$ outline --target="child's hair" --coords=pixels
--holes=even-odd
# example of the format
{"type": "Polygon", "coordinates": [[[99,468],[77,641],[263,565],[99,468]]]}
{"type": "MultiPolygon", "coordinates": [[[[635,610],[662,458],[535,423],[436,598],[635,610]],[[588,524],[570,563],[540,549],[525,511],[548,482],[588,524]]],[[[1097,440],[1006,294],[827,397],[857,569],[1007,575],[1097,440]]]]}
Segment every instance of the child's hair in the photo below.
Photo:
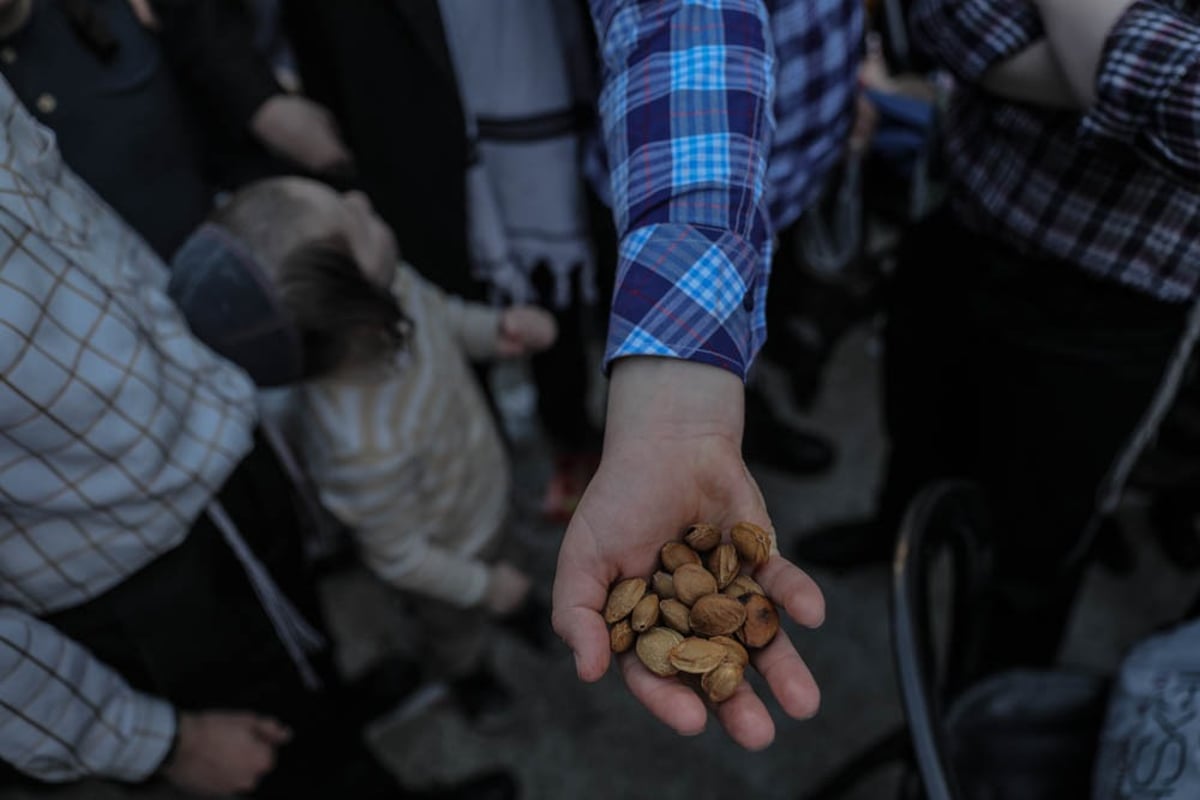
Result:
{"type": "Polygon", "coordinates": [[[244,243],[264,266],[277,288],[283,308],[300,334],[303,352],[303,376],[309,378],[326,374],[352,361],[388,360],[404,347],[412,324],[389,289],[375,285],[363,274],[346,241],[340,237],[309,239],[292,233],[310,211],[307,205],[288,190],[284,181],[273,179],[254,184],[239,192],[213,215],[213,222],[224,227],[244,243]]]}

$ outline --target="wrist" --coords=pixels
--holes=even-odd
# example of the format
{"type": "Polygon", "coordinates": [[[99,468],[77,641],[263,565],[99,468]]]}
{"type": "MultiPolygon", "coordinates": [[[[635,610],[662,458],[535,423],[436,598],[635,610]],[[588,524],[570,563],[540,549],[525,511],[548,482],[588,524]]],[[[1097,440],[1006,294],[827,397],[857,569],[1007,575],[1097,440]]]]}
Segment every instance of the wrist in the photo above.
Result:
{"type": "Polygon", "coordinates": [[[636,356],[619,359],[613,365],[609,390],[605,450],[626,441],[641,441],[647,438],[677,438],[701,436],[718,436],[728,438],[740,446],[744,417],[744,385],[736,375],[718,366],[672,358],[636,356]]]}
{"type": "Polygon", "coordinates": [[[191,724],[187,714],[174,708],[174,729],[169,746],[152,777],[165,777],[173,765],[179,753],[185,725],[191,724]]]}

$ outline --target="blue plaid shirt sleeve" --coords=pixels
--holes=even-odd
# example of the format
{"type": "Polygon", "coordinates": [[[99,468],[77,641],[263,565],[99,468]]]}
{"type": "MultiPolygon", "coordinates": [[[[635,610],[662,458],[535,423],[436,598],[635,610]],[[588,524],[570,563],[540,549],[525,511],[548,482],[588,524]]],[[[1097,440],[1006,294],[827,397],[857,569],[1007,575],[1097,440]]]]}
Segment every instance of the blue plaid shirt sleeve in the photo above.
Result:
{"type": "Polygon", "coordinates": [[[1097,101],[1081,121],[1080,136],[1085,143],[1114,143],[1132,145],[1142,157],[1191,182],[1200,179],[1200,20],[1152,0],[1139,0],[1123,15],[1108,37],[1097,78],[1097,101]]]}
{"type": "Polygon", "coordinates": [[[656,355],[709,363],[744,377],[765,337],[765,307],[771,235],[765,196],[767,160],[774,129],[772,106],[775,89],[767,10],[762,0],[590,0],[605,70],[600,108],[619,243],[618,267],[605,363],[630,355],[656,355]]]}
{"type": "Polygon", "coordinates": [[[1022,51],[1044,36],[1044,28],[1036,8],[1027,0],[917,0],[910,12],[910,22],[915,45],[965,83],[977,84],[989,69],[1022,51]]]}

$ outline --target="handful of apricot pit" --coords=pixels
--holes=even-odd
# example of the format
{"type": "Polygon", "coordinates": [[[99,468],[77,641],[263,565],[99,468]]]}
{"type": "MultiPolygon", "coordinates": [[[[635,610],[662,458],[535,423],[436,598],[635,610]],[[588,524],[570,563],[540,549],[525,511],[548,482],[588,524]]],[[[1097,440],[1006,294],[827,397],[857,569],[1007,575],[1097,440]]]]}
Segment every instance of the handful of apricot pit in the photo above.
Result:
{"type": "Polygon", "coordinates": [[[726,542],[716,526],[697,523],[686,530],[682,540],[666,542],[660,552],[661,568],[649,580],[637,577],[620,580],[611,590],[603,613],[610,628],[611,649],[618,654],[634,649],[641,662],[657,676],[680,675],[689,678],[713,703],[729,699],[743,680],[751,649],[765,647],[775,636],[780,626],[777,609],[756,581],[742,572],[743,568],[754,569],[766,563],[771,553],[771,535],[753,523],[743,522],[734,525],[726,542]]]}

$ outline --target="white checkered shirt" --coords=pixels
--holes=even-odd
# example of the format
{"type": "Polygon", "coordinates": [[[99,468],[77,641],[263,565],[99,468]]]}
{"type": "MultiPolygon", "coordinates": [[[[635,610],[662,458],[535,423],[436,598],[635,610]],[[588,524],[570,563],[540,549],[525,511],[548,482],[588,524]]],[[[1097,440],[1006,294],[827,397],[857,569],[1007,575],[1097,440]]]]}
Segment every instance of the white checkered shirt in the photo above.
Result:
{"type": "Polygon", "coordinates": [[[168,272],[146,245],[61,162],[52,134],[35,123],[0,79],[0,617],[0,758],[41,779],[56,781],[92,774],[127,780],[142,779],[159,765],[174,733],[174,711],[164,702],[134,692],[119,676],[36,617],[83,603],[117,584],[183,540],[194,521],[250,446],[255,415],[253,386],[246,376],[195,341],[164,292],[168,272]]]}

